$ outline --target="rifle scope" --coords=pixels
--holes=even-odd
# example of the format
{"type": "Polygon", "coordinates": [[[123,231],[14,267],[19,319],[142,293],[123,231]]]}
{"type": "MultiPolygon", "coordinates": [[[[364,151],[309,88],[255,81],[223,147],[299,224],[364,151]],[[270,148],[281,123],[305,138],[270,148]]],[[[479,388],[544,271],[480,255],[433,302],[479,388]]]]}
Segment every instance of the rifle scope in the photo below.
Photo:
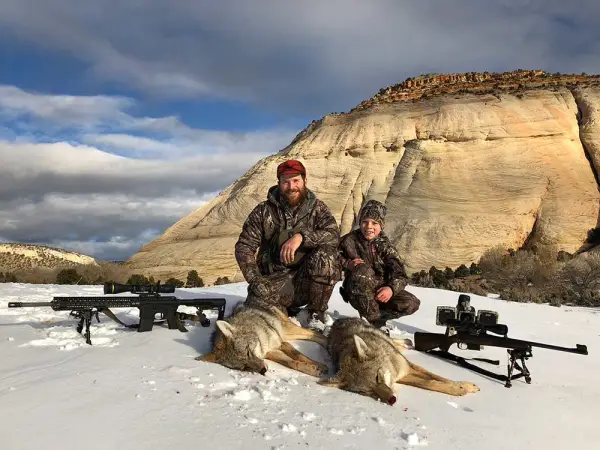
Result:
{"type": "Polygon", "coordinates": [[[175,286],[170,284],[161,285],[159,282],[157,285],[148,284],[144,285],[124,284],[112,282],[106,282],[104,285],[104,294],[117,294],[125,292],[129,292],[134,294],[145,293],[151,294],[160,293],[175,293],[175,286]]]}

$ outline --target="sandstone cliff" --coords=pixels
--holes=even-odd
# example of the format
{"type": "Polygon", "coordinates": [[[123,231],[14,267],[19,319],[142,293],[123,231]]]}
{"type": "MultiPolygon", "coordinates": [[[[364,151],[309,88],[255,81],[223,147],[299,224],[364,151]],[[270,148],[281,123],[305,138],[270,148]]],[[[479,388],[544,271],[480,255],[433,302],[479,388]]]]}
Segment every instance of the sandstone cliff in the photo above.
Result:
{"type": "Polygon", "coordinates": [[[48,268],[61,267],[75,267],[85,265],[97,265],[96,260],[91,257],[77,253],[68,251],[61,249],[38,245],[10,243],[0,243],[0,271],[6,271],[11,272],[19,270],[28,270],[34,267],[44,267],[48,268]]]}
{"type": "Polygon", "coordinates": [[[600,76],[547,74],[541,71],[519,71],[500,74],[478,73],[422,76],[385,89],[347,113],[331,114],[310,124],[283,150],[258,162],[243,176],[211,202],[187,215],[134,255],[127,263],[132,269],[163,278],[173,275],[184,279],[188,270],[195,268],[205,281],[213,282],[217,275],[242,280],[233,255],[234,245],[246,215],[259,202],[265,200],[267,188],[275,183],[275,166],[289,157],[301,159],[307,167],[309,187],[330,206],[344,234],[352,228],[357,213],[364,199],[374,198],[386,203],[389,209],[386,230],[406,260],[409,273],[435,265],[454,267],[476,261],[486,249],[498,245],[515,248],[525,245],[557,245],[559,250],[574,252],[582,247],[588,230],[597,226],[600,200],[597,177],[600,160],[600,76]]]}

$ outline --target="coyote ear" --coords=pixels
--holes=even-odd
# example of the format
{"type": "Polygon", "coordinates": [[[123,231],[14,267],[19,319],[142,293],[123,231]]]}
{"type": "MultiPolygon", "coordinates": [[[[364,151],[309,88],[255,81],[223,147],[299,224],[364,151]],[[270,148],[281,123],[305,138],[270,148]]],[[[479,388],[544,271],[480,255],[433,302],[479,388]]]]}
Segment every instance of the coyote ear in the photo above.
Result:
{"type": "Polygon", "coordinates": [[[230,324],[227,322],[223,320],[216,320],[216,325],[223,335],[224,337],[228,338],[232,338],[235,328],[230,324]]]}
{"type": "Polygon", "coordinates": [[[366,359],[369,348],[368,346],[362,338],[357,335],[353,335],[357,355],[359,360],[363,360],[366,359]]]}
{"type": "Polygon", "coordinates": [[[384,384],[388,386],[391,386],[392,382],[391,378],[391,374],[390,372],[385,370],[381,367],[380,367],[377,372],[377,383],[384,384]]]}

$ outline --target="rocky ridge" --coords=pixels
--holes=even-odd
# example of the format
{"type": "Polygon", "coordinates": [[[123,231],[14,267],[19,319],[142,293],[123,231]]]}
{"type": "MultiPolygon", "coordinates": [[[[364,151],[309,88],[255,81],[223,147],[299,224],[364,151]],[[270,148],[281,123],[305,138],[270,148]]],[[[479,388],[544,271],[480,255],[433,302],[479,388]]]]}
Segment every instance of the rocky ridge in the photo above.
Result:
{"type": "Polygon", "coordinates": [[[518,70],[503,73],[477,72],[450,74],[430,74],[408,79],[396,85],[381,89],[375,96],[362,102],[351,111],[367,109],[379,104],[424,99],[447,94],[482,94],[517,93],[537,89],[549,89],[553,87],[567,86],[600,85],[600,75],[574,74],[551,74],[542,70],[518,70]]]}
{"type": "Polygon", "coordinates": [[[85,265],[98,265],[94,258],[74,252],[67,251],[62,249],[39,245],[11,243],[0,243],[0,271],[4,271],[11,272],[19,270],[29,270],[35,267],[44,267],[48,268],[63,267],[75,267],[85,265]]]}

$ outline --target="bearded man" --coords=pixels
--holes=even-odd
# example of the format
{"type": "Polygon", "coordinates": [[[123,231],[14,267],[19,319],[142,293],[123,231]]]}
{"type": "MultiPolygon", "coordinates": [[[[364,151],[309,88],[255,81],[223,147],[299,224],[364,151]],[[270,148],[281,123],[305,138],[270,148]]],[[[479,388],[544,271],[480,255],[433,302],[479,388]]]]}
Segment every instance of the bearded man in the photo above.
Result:
{"type": "Polygon", "coordinates": [[[340,234],[337,223],[329,209],[307,186],[306,168],[299,160],[287,160],[277,167],[278,183],[269,189],[266,200],[257,205],[251,212],[245,222],[235,247],[235,257],[244,277],[249,284],[246,303],[255,306],[276,306],[289,315],[296,315],[304,305],[309,313],[309,321],[316,320],[325,323],[325,314],[335,283],[341,280],[341,268],[337,255],[340,234]]]}

